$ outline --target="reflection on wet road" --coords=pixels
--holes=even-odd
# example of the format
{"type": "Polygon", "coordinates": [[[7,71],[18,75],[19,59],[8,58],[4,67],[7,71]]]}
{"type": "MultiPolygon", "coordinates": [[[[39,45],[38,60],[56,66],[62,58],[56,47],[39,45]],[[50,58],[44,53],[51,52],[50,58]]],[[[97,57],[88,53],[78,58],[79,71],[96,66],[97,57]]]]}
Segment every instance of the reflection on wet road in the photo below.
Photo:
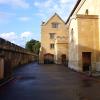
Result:
{"type": "Polygon", "coordinates": [[[0,88],[0,100],[100,100],[100,82],[95,81],[93,78],[87,76],[70,70],[66,67],[61,65],[40,65],[32,63],[33,64],[29,64],[17,69],[14,72],[14,79],[7,84],[1,87],[0,88]]]}

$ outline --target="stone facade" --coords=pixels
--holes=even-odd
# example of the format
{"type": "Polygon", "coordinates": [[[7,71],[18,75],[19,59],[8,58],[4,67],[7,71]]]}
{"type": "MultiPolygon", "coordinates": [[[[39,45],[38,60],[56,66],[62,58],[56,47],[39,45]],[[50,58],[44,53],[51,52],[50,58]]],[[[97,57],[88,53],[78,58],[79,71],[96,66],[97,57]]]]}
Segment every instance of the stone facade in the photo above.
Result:
{"type": "Polygon", "coordinates": [[[77,0],[77,2],[68,18],[66,22],[66,26],[59,16],[56,14],[48,21],[47,22],[42,24],[41,33],[41,43],[40,62],[43,63],[44,63],[45,60],[44,57],[45,54],[53,54],[54,56],[54,62],[57,63],[61,64],[63,61],[61,56],[65,57],[64,56],[63,54],[66,54],[66,59],[69,61],[68,66],[68,67],[81,72],[86,71],[91,71],[89,70],[96,71],[100,71],[100,32],[100,0],[77,0]],[[61,27],[57,29],[55,28],[51,28],[51,24],[54,22],[56,22],[61,23],[61,27]],[[55,39],[51,40],[49,35],[51,35],[48,33],[56,33],[56,35],[55,39]],[[56,44],[54,49],[50,49],[50,43],[56,44]]]}
{"type": "Polygon", "coordinates": [[[65,22],[58,16],[59,15],[55,13],[47,22],[43,22],[41,26],[41,46],[39,58],[39,62],[42,63],[54,63],[61,64],[63,59],[62,58],[63,54],[65,57],[65,59],[63,60],[67,60],[68,56],[67,57],[68,52],[67,54],[68,49],[67,36],[67,30],[65,26],[65,22]]]}
{"type": "Polygon", "coordinates": [[[66,23],[66,25],[69,31],[69,67],[75,70],[80,71],[90,71],[88,70],[99,71],[100,69],[100,56],[99,58],[100,52],[100,5],[100,0],[78,0],[68,19],[66,23]]]}

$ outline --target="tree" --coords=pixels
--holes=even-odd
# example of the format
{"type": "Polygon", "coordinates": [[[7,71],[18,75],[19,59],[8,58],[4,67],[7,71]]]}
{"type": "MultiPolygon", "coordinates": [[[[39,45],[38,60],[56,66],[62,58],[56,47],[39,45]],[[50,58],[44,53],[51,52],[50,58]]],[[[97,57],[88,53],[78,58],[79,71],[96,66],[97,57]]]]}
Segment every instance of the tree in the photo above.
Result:
{"type": "Polygon", "coordinates": [[[36,40],[32,39],[33,40],[28,41],[25,46],[25,47],[27,50],[36,54],[39,54],[40,44],[40,42],[36,40]]]}

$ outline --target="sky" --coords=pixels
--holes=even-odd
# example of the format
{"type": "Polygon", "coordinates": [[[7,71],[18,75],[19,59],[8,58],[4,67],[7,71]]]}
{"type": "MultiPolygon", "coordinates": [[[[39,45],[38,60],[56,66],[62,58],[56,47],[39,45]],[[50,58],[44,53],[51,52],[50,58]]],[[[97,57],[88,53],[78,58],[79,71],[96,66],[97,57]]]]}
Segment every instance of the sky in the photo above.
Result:
{"type": "Polygon", "coordinates": [[[25,43],[30,40],[32,39],[39,40],[40,42],[41,30],[41,25],[42,21],[46,21],[45,22],[56,12],[64,21],[66,21],[77,0],[0,0],[0,37],[5,39],[20,46],[25,47],[25,43]]]}

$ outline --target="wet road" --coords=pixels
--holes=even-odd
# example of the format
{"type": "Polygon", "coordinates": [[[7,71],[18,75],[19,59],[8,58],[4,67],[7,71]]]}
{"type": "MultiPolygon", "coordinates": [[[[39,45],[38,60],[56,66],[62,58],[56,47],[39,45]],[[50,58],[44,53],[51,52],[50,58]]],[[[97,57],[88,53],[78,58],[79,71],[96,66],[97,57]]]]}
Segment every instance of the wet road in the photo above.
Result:
{"type": "Polygon", "coordinates": [[[17,69],[16,70],[14,73],[14,79],[7,84],[1,87],[0,88],[0,100],[100,100],[100,82],[98,82],[90,77],[85,76],[85,75],[74,72],[68,69],[68,68],[61,65],[40,65],[36,64],[32,63],[34,64],[29,64],[17,69]]]}

